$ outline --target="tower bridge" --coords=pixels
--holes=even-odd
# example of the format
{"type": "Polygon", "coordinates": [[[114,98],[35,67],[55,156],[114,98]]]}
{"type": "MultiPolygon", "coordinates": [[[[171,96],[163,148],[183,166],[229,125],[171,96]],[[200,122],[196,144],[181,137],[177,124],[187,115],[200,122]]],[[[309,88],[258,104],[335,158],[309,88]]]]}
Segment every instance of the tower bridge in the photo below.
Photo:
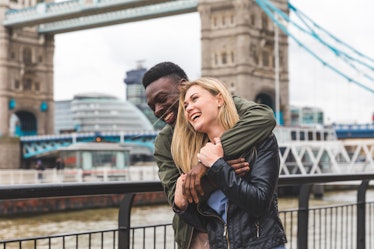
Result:
{"type": "MultiPolygon", "coordinates": [[[[3,0],[2,11],[3,28],[1,38],[0,75],[1,79],[0,118],[8,121],[0,123],[0,133],[4,136],[12,135],[10,131],[15,124],[12,120],[18,120],[18,128],[31,135],[42,135],[53,134],[54,105],[53,100],[53,69],[54,35],[61,33],[98,27],[194,12],[198,12],[201,18],[202,76],[206,75],[218,77],[227,83],[232,93],[254,101],[265,103],[275,109],[274,64],[274,26],[266,15],[254,1],[240,0],[233,1],[181,0],[160,0],[156,1],[142,0],[111,0],[47,2],[3,0]]],[[[281,62],[279,73],[280,83],[280,104],[285,124],[289,122],[287,35],[280,35],[279,47],[281,62]]],[[[288,8],[287,1],[282,0],[275,3],[286,12],[288,8]]]]}
{"type": "MultiPolygon", "coordinates": [[[[276,0],[271,7],[268,1],[228,0],[216,1],[204,0],[72,0],[61,2],[40,2],[36,0],[2,0],[0,5],[2,25],[0,32],[0,121],[0,134],[2,139],[12,137],[12,129],[21,129],[23,134],[34,135],[21,138],[22,157],[29,158],[49,149],[53,149],[78,141],[89,141],[96,138],[97,133],[53,136],[54,129],[53,72],[54,36],[62,33],[124,23],[195,12],[200,14],[201,21],[202,75],[217,77],[226,83],[231,93],[272,107],[278,117],[282,114],[285,125],[290,123],[288,72],[288,38],[286,32],[278,33],[274,21],[283,29],[284,25],[270,13],[276,9],[279,16],[287,19],[290,4],[285,0],[276,0]]],[[[290,159],[294,165],[290,168],[282,168],[284,173],[296,171],[303,173],[324,171],[322,160],[328,155],[333,162],[337,158],[344,158],[347,164],[354,163],[363,153],[368,166],[372,165],[373,147],[369,144],[359,152],[353,152],[353,156],[341,149],[341,144],[335,142],[334,146],[329,143],[315,147],[306,148],[306,142],[288,144],[281,142],[283,163],[290,159]],[[311,164],[309,168],[301,168],[300,163],[307,158],[311,164]]],[[[154,134],[150,135],[143,134],[132,137],[128,134],[103,134],[103,138],[113,142],[140,141],[146,145],[154,134]],[[147,141],[141,140],[145,137],[147,141]]],[[[4,143],[0,142],[0,156],[8,156],[6,163],[17,157],[17,146],[13,145],[14,151],[5,150],[1,148],[8,148],[13,141],[4,143]]]]}

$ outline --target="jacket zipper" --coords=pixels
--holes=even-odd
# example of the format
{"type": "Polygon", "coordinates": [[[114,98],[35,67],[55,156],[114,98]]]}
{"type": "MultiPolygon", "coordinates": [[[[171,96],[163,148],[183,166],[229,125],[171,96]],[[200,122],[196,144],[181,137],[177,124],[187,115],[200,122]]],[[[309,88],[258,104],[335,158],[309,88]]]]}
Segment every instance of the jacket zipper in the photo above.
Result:
{"type": "MultiPolygon", "coordinates": [[[[205,214],[205,213],[201,211],[200,206],[199,204],[197,207],[197,210],[201,215],[209,217],[209,216],[214,217],[218,219],[222,222],[224,226],[224,230],[223,235],[226,239],[227,243],[227,248],[230,249],[230,244],[228,234],[228,228],[227,224],[219,215],[211,214],[205,214]]],[[[228,214],[228,210],[229,202],[226,209],[226,220],[228,219],[227,214],[228,214]]]]}
{"type": "Polygon", "coordinates": [[[260,236],[260,226],[259,221],[256,221],[256,225],[255,223],[256,227],[256,238],[259,238],[260,236]]]}

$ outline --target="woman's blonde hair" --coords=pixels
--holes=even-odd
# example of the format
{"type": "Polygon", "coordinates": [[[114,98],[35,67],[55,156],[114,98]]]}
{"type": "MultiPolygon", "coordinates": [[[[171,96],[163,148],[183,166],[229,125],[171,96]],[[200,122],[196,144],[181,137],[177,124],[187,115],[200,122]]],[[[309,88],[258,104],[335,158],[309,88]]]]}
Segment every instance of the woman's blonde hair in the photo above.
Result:
{"type": "Polygon", "coordinates": [[[185,110],[184,105],[186,92],[191,87],[196,85],[201,87],[210,92],[214,96],[221,94],[223,100],[223,104],[220,108],[218,114],[218,123],[226,130],[230,129],[236,124],[239,119],[238,113],[231,95],[222,82],[214,78],[204,77],[191,82],[185,82],[185,84],[180,87],[180,97],[177,118],[172,141],[171,151],[175,164],[186,174],[193,166],[197,164],[197,154],[203,146],[208,142],[208,138],[206,134],[201,132],[195,131],[192,125],[185,119],[185,110]]]}

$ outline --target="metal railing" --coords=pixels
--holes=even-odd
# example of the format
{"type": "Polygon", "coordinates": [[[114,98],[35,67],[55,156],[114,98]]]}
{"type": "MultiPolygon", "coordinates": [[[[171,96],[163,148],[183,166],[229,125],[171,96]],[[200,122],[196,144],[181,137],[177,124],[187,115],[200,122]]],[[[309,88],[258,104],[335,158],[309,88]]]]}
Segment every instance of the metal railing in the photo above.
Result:
{"type": "MultiPolygon", "coordinates": [[[[280,210],[280,217],[283,222],[288,239],[287,248],[298,248],[302,249],[313,248],[355,248],[359,249],[374,248],[374,203],[366,201],[366,194],[370,180],[374,179],[374,173],[366,174],[339,175],[335,174],[307,175],[281,176],[279,180],[279,186],[299,186],[298,208],[294,210],[280,210]],[[327,184],[336,182],[352,184],[354,180],[357,185],[357,202],[352,204],[317,207],[309,207],[309,197],[314,184],[327,184]]],[[[30,185],[16,185],[0,186],[0,200],[28,199],[34,198],[86,196],[117,194],[126,194],[119,207],[118,227],[112,230],[92,231],[81,233],[74,233],[16,239],[9,239],[0,241],[0,247],[5,248],[97,248],[117,248],[121,249],[138,248],[176,248],[173,238],[173,232],[171,224],[158,224],[154,226],[147,225],[135,227],[131,227],[130,220],[134,197],[137,193],[156,192],[162,191],[162,187],[159,181],[142,182],[75,183],[30,185]]]]}

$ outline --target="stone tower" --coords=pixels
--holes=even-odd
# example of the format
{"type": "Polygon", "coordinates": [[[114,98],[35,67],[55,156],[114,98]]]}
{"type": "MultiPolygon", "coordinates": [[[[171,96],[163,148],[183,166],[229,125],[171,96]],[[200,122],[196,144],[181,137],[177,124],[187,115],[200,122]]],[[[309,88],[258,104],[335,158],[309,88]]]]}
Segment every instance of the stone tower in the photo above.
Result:
{"type": "MultiPolygon", "coordinates": [[[[272,21],[260,7],[254,1],[242,0],[200,0],[198,10],[201,17],[201,29],[202,75],[216,77],[222,80],[230,90],[233,95],[237,95],[256,102],[267,104],[275,111],[276,109],[275,58],[279,58],[279,72],[278,76],[279,80],[279,109],[286,125],[290,124],[288,73],[288,47],[287,36],[280,31],[277,39],[275,35],[275,27],[272,21]],[[275,56],[274,49],[276,40],[278,40],[279,56],[275,56]]],[[[277,0],[272,2],[279,8],[288,13],[287,0],[277,0]]]]}
{"type": "MultiPolygon", "coordinates": [[[[53,134],[54,130],[54,112],[53,89],[53,69],[54,39],[53,35],[42,35],[37,33],[37,27],[13,28],[10,29],[0,26],[0,118],[0,136],[27,135],[36,135],[53,134]]],[[[36,0],[28,0],[24,1],[12,0],[0,0],[0,15],[2,20],[6,9],[11,8],[17,9],[32,6],[36,4],[36,0]]]]}

